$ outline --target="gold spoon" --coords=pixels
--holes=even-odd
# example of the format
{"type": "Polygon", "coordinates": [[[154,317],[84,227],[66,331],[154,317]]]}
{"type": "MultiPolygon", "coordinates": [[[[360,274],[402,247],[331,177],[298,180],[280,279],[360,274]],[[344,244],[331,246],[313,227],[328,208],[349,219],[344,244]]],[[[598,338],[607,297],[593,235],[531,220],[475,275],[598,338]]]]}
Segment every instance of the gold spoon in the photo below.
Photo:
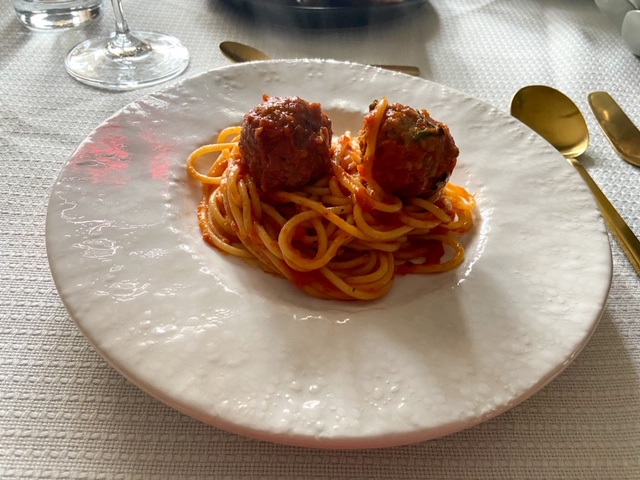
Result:
{"type": "MultiPolygon", "coordinates": [[[[219,46],[220,49],[225,56],[231,60],[237,62],[242,62],[268,60],[272,59],[267,54],[253,47],[241,43],[230,41],[223,41],[219,46]]],[[[419,76],[420,72],[419,68],[414,66],[394,65],[373,65],[373,66],[385,69],[399,72],[415,76],[419,76]]]]}
{"type": "Polygon", "coordinates": [[[614,207],[609,201],[577,158],[586,151],[589,141],[589,134],[587,125],[579,109],[567,96],[551,87],[538,85],[521,88],[514,96],[511,102],[511,114],[538,133],[556,148],[577,170],[591,190],[601,210],[603,217],[625,252],[638,274],[640,274],[640,242],[614,207]]]}

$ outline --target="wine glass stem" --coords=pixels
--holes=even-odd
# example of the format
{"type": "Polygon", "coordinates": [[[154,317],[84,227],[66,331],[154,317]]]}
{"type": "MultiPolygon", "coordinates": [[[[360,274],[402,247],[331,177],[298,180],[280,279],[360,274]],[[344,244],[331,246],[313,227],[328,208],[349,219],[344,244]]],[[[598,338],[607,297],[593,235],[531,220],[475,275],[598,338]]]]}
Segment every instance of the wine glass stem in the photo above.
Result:
{"type": "Polygon", "coordinates": [[[121,0],[111,0],[112,5],[114,13],[116,26],[116,33],[121,34],[128,35],[130,31],[124,15],[124,13],[121,0]]]}
{"type": "Polygon", "coordinates": [[[117,58],[121,59],[133,57],[139,57],[148,53],[151,49],[150,45],[140,40],[131,34],[125,18],[121,0],[111,0],[115,18],[116,30],[115,35],[107,45],[107,50],[112,58],[117,58]]]}

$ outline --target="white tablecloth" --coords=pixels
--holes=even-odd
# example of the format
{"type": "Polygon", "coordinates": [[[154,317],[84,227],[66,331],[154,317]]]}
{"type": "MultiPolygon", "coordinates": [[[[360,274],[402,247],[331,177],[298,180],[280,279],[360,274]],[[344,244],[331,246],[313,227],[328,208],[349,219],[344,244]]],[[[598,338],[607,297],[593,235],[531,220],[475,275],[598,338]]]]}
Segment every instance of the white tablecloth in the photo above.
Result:
{"type": "MultiPolygon", "coordinates": [[[[495,478],[640,479],[640,280],[612,236],[614,267],[612,290],[602,320],[589,344],[565,372],[539,393],[507,413],[474,428],[423,444],[368,451],[329,451],[297,448],[256,441],[204,425],[163,405],[120,376],[95,352],[67,315],[51,279],[45,251],[45,216],[51,187],[62,166],[81,140],[106,118],[151,89],[120,93],[105,92],[76,83],[63,69],[64,54],[83,38],[112,30],[113,18],[109,5],[102,20],[84,29],[52,33],[35,33],[21,27],[7,1],[0,8],[0,478],[385,478],[402,479],[495,478]]],[[[640,125],[640,60],[627,51],[617,31],[590,0],[432,0],[412,15],[370,28],[303,30],[246,18],[214,0],[124,1],[131,27],[174,34],[190,49],[192,61],[183,77],[230,64],[216,48],[222,40],[233,39],[258,45],[275,57],[325,57],[369,63],[402,63],[420,66],[423,77],[466,92],[507,111],[512,93],[526,84],[549,84],[572,96],[585,115],[591,132],[591,147],[581,160],[633,229],[640,235],[640,169],[624,163],[609,145],[588,109],[587,93],[607,89],[640,125]]]]}

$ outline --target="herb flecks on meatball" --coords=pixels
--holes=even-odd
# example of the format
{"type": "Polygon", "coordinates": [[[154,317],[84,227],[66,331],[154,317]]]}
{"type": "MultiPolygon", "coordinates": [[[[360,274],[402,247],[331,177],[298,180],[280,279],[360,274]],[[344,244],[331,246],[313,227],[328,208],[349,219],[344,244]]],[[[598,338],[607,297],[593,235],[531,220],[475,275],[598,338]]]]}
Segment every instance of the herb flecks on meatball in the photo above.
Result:
{"type": "MultiPolygon", "coordinates": [[[[371,172],[374,180],[386,191],[401,197],[415,196],[419,195],[428,197],[438,192],[447,183],[456,164],[459,151],[449,130],[448,126],[432,118],[426,110],[419,110],[397,103],[388,105],[379,125],[371,172]]],[[[370,113],[366,116],[360,138],[362,143],[366,143],[368,129],[375,128],[374,112],[378,102],[374,102],[370,108],[370,113]]],[[[366,144],[362,144],[362,151],[366,151],[366,144]]]]}
{"type": "Polygon", "coordinates": [[[241,162],[247,166],[251,175],[261,190],[266,191],[304,186],[317,179],[328,171],[330,166],[332,133],[331,122],[318,103],[310,103],[297,97],[269,97],[265,95],[262,103],[245,115],[239,143],[241,162]]]}

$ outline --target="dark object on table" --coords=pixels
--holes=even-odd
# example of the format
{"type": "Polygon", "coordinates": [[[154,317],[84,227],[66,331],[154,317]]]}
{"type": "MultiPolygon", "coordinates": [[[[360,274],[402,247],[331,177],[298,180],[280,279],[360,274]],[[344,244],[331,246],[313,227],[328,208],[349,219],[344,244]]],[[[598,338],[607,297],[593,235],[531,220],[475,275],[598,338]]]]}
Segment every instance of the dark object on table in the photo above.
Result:
{"type": "Polygon", "coordinates": [[[304,28],[337,28],[363,26],[369,24],[385,22],[405,16],[421,7],[428,0],[220,0],[227,4],[258,21],[264,20],[271,23],[284,24],[304,28]]]}

